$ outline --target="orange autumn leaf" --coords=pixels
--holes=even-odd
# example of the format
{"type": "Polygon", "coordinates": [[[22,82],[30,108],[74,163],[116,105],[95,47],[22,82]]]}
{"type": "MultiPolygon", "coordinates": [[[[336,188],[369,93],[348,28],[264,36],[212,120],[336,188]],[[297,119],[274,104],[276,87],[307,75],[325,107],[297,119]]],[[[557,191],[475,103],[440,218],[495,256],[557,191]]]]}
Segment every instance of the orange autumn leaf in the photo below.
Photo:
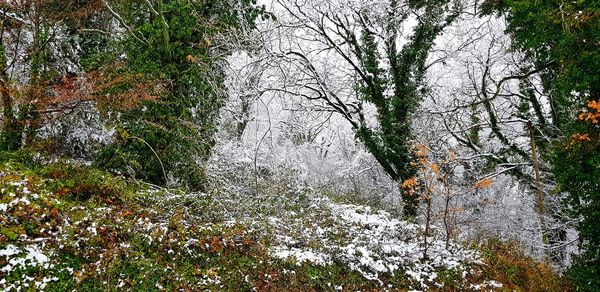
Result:
{"type": "Polygon", "coordinates": [[[572,141],[585,142],[591,141],[591,139],[588,134],[584,133],[585,134],[576,133],[571,136],[572,141]]]}
{"type": "Polygon", "coordinates": [[[198,58],[192,55],[187,55],[186,57],[186,61],[190,63],[196,63],[198,62],[198,58]]]}
{"type": "Polygon", "coordinates": [[[578,119],[581,121],[587,121],[593,123],[591,124],[596,124],[600,122],[600,102],[592,100],[590,100],[587,105],[589,109],[590,110],[582,112],[578,115],[578,119]]]}
{"type": "Polygon", "coordinates": [[[588,101],[588,107],[591,109],[595,109],[595,110],[600,112],[600,101],[599,101],[592,100],[588,101]]]}
{"type": "Polygon", "coordinates": [[[430,167],[431,169],[436,175],[439,174],[439,167],[436,163],[432,163],[430,167]]]}
{"type": "Polygon", "coordinates": [[[210,248],[209,253],[215,253],[221,250],[220,240],[217,236],[213,236],[210,243],[210,248]]]}
{"type": "Polygon", "coordinates": [[[474,188],[477,189],[484,189],[489,188],[492,183],[493,183],[492,179],[488,178],[484,178],[475,183],[474,188]]]}
{"type": "Polygon", "coordinates": [[[592,123],[593,124],[597,124],[600,120],[600,113],[593,113],[587,112],[583,112],[579,114],[578,119],[582,121],[588,121],[592,123]]]}
{"type": "Polygon", "coordinates": [[[464,213],[465,211],[465,209],[463,208],[449,208],[448,211],[454,213],[464,213]]]}
{"type": "Polygon", "coordinates": [[[449,160],[452,161],[456,160],[457,156],[457,154],[454,150],[450,150],[449,155],[449,160]]]}
{"type": "Polygon", "coordinates": [[[416,146],[417,149],[416,154],[419,158],[423,158],[428,156],[429,154],[429,147],[423,144],[420,144],[416,146]]]}
{"type": "Polygon", "coordinates": [[[408,179],[403,181],[402,186],[403,189],[413,189],[416,183],[416,177],[412,177],[408,179]]]}

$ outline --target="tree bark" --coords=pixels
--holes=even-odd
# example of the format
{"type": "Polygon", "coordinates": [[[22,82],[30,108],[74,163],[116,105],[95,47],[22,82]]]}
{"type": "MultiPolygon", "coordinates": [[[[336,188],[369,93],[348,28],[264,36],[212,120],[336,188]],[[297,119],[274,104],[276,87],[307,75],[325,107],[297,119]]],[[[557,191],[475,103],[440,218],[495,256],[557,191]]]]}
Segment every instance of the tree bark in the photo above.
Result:
{"type": "Polygon", "coordinates": [[[537,156],[537,149],[535,141],[534,129],[533,124],[529,121],[528,125],[531,135],[530,139],[531,143],[532,155],[532,160],[535,177],[536,189],[536,207],[540,223],[543,242],[545,246],[548,244],[548,240],[547,229],[544,215],[545,217],[544,196],[542,190],[539,164],[537,156]]]}
{"type": "Polygon", "coordinates": [[[2,116],[3,120],[2,127],[2,132],[0,136],[0,150],[17,150],[20,146],[20,134],[16,126],[17,124],[15,120],[13,106],[13,100],[11,95],[8,81],[8,77],[6,73],[6,67],[5,52],[3,43],[0,42],[0,96],[2,103],[2,116]]]}

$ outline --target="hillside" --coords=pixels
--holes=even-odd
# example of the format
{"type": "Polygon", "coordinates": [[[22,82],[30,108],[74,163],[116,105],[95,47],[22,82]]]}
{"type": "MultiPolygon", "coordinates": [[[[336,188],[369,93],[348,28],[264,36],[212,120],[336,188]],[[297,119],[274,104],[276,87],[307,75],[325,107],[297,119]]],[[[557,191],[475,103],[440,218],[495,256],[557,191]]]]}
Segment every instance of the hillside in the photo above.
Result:
{"type": "Polygon", "coordinates": [[[56,164],[30,170],[19,164],[4,163],[0,172],[0,223],[0,289],[7,291],[43,290],[47,291],[88,290],[149,291],[197,290],[222,291],[326,291],[471,290],[500,291],[506,289],[552,291],[570,289],[545,266],[523,258],[514,250],[492,242],[487,245],[469,247],[462,243],[452,243],[448,248],[438,236],[429,239],[427,255],[430,260],[423,261],[422,226],[398,220],[388,213],[366,206],[338,203],[317,194],[299,193],[284,195],[279,205],[260,206],[243,210],[242,198],[234,205],[231,194],[182,193],[160,189],[134,181],[129,182],[82,165],[56,164]]]}

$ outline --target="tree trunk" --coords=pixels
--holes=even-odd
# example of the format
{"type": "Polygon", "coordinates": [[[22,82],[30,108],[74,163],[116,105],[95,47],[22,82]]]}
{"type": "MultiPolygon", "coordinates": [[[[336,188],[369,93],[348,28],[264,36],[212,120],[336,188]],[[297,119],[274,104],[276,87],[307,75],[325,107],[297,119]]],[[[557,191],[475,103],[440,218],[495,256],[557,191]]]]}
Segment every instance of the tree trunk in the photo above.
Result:
{"type": "Polygon", "coordinates": [[[13,114],[13,110],[12,97],[11,97],[7,82],[5,80],[5,76],[4,71],[0,80],[0,93],[2,101],[2,105],[3,109],[2,113],[3,121],[1,138],[0,143],[0,149],[5,150],[17,150],[20,146],[20,134],[16,126],[16,122],[13,114]]]}
{"type": "MultiPolygon", "coordinates": [[[[535,141],[534,128],[531,122],[527,123],[531,134],[530,140],[531,142],[533,169],[534,169],[536,186],[536,207],[540,223],[543,242],[547,247],[548,242],[548,238],[545,217],[544,196],[542,190],[540,174],[539,164],[537,156],[537,149],[535,141]]],[[[545,255],[547,250],[544,250],[545,255]]]]}
{"type": "Polygon", "coordinates": [[[4,46],[1,42],[0,45],[0,96],[2,103],[2,115],[3,121],[2,128],[2,132],[0,136],[0,150],[15,150],[19,148],[21,143],[21,135],[17,128],[17,123],[14,116],[13,102],[8,82],[8,78],[6,72],[6,64],[4,46]]]}

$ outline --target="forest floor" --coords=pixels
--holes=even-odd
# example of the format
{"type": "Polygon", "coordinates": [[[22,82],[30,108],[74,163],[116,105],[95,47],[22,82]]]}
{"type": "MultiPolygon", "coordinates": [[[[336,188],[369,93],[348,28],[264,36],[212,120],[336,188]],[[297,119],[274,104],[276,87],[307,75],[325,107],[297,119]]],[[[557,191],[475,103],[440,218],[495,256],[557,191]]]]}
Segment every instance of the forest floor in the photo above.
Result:
{"type": "Polygon", "coordinates": [[[571,288],[547,266],[523,256],[515,245],[492,240],[475,244],[452,242],[447,246],[439,231],[428,239],[426,260],[422,226],[400,220],[387,212],[367,206],[339,202],[322,195],[300,192],[292,192],[270,199],[219,192],[189,194],[157,188],[135,181],[128,182],[87,166],[70,164],[56,164],[34,168],[11,162],[0,164],[0,291],[29,291],[35,290],[58,291],[74,290],[83,291],[174,291],[357,291],[456,290],[493,291],[514,290],[563,291],[571,288]]]}

